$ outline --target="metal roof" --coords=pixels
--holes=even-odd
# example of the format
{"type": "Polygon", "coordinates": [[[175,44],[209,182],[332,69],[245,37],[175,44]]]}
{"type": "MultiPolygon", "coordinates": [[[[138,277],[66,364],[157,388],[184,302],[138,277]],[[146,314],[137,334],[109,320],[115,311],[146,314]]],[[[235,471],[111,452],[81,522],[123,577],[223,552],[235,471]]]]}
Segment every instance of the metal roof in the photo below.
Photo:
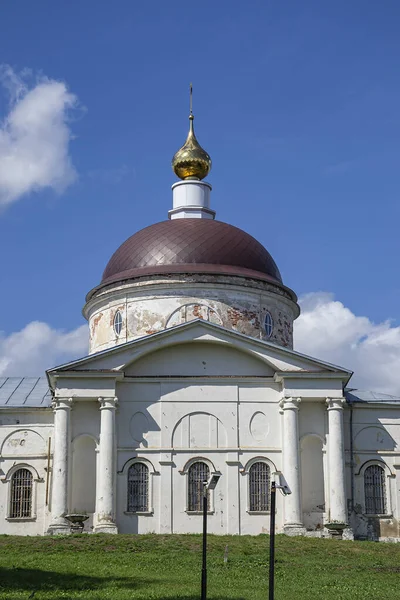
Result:
{"type": "Polygon", "coordinates": [[[387,404],[400,403],[400,397],[383,393],[364,390],[351,389],[347,389],[345,392],[345,397],[349,403],[385,403],[387,404]]]}
{"type": "Polygon", "coordinates": [[[287,292],[294,301],[298,300],[293,291],[283,285],[279,269],[270,254],[255,238],[238,228],[220,221],[209,219],[200,219],[174,219],[156,223],[137,232],[122,244],[113,255],[107,265],[100,284],[87,294],[87,302],[100,289],[107,285],[145,276],[190,273],[229,275],[256,279],[276,284],[287,292]]]}
{"type": "Polygon", "coordinates": [[[25,407],[44,408],[50,406],[52,398],[46,377],[0,377],[0,407],[5,407],[9,408],[16,407],[25,407]]]}

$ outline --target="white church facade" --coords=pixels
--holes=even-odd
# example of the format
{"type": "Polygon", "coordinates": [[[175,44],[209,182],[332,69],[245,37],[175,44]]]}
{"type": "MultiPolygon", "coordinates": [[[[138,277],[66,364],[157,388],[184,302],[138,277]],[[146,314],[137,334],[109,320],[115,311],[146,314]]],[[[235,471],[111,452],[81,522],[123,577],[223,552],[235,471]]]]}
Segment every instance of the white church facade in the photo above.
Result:
{"type": "Polygon", "coordinates": [[[74,515],[81,515],[87,532],[132,533],[200,533],[202,482],[214,473],[221,473],[220,481],[209,497],[209,532],[219,534],[259,534],[269,531],[270,485],[275,473],[282,471],[293,493],[277,499],[277,530],[292,535],[342,535],[352,538],[400,540],[399,520],[400,504],[400,398],[350,389],[351,371],[300,354],[293,349],[293,322],[300,313],[295,293],[283,284],[278,268],[267,250],[246,232],[215,219],[210,203],[211,185],[203,181],[212,166],[209,156],[196,141],[191,113],[189,134],[184,146],[174,155],[173,168],[181,181],[173,185],[173,204],[168,220],[143,229],[124,242],[109,261],[100,284],[88,293],[83,313],[89,322],[89,356],[48,370],[45,377],[0,377],[0,533],[31,535],[69,533],[74,515]]]}

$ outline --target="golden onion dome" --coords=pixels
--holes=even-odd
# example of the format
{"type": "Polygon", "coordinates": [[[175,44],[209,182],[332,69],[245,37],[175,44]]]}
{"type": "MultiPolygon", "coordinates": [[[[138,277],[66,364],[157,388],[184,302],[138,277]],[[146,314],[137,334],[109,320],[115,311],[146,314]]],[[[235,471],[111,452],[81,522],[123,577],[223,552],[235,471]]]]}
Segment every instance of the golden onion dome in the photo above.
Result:
{"type": "Polygon", "coordinates": [[[178,177],[183,180],[202,180],[207,176],[211,169],[212,162],[210,157],[206,151],[199,144],[195,135],[193,122],[194,118],[192,110],[192,86],[190,86],[190,113],[189,120],[190,126],[188,135],[185,143],[175,154],[172,160],[172,166],[173,170],[178,177]]]}

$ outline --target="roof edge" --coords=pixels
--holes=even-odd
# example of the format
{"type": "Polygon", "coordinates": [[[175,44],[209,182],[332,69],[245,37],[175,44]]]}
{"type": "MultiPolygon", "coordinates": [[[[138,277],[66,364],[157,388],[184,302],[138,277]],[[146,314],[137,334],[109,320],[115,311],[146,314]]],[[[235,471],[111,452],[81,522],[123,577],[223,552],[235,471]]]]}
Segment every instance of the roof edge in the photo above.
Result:
{"type": "Polygon", "coordinates": [[[352,371],[330,363],[314,358],[291,349],[283,347],[265,340],[260,340],[239,332],[227,329],[219,325],[198,318],[188,322],[151,334],[112,347],[55,367],[46,371],[47,378],[55,375],[59,370],[71,370],[72,367],[89,362],[94,359],[109,354],[116,354],[134,345],[144,344],[149,341],[154,340],[162,336],[171,336],[177,331],[192,328],[199,324],[204,328],[223,332],[226,335],[240,339],[262,347],[269,347],[279,354],[289,354],[324,366],[331,370],[342,373],[347,376],[349,380],[353,373],[352,371]]]}
{"type": "Polygon", "coordinates": [[[286,292],[291,300],[297,304],[298,300],[296,293],[290,288],[286,286],[280,281],[264,273],[242,267],[238,267],[230,265],[212,265],[204,263],[193,264],[183,263],[175,265],[161,265],[127,270],[108,278],[90,290],[87,294],[85,299],[87,304],[101,289],[120,283],[139,280],[143,278],[161,275],[217,275],[237,277],[241,279],[252,279],[256,281],[262,281],[277,286],[286,292]]]}

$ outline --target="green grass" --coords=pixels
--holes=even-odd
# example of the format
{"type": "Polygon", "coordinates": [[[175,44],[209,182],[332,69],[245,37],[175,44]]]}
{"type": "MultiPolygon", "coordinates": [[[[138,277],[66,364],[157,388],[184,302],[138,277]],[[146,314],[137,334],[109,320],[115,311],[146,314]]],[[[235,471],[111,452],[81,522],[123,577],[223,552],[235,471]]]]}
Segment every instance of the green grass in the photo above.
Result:
{"type": "MultiPolygon", "coordinates": [[[[37,600],[64,599],[169,599],[193,600],[199,598],[201,561],[201,536],[191,535],[178,536],[136,535],[77,535],[66,537],[33,537],[0,536],[0,598],[10,600],[33,598],[37,600]]],[[[383,599],[387,600],[400,599],[400,545],[368,542],[352,542],[276,536],[276,600],[300,600],[320,598],[326,600],[383,599]]],[[[266,600],[268,596],[268,536],[248,537],[208,536],[208,599],[231,599],[266,600]],[[226,544],[229,548],[227,565],[223,559],[226,544]]]]}

